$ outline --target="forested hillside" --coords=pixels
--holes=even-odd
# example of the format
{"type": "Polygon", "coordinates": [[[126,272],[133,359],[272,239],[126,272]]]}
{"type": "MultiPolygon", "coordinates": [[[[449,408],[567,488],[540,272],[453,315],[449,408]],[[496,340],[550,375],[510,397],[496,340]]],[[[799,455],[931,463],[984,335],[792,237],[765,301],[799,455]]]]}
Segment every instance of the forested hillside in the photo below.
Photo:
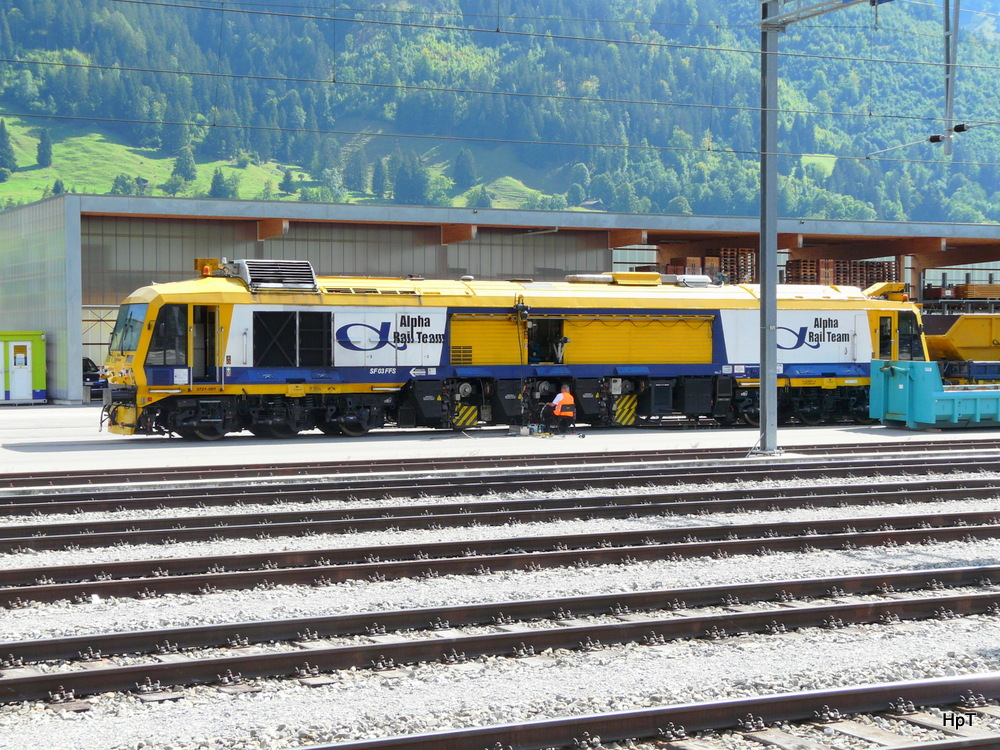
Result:
{"type": "MultiPolygon", "coordinates": [[[[758,0],[318,0],[297,4],[131,0],[0,0],[0,203],[10,205],[66,190],[322,201],[605,209],[614,211],[752,215],[758,210],[758,0]]],[[[924,139],[944,129],[941,10],[926,2],[898,0],[873,9],[864,4],[799,24],[781,38],[781,214],[788,216],[901,220],[1000,221],[1000,125],[976,127],[955,137],[952,156],[924,139]]],[[[997,2],[964,0],[956,108],[958,120],[975,124],[1000,120],[995,92],[1000,75],[997,2]]]]}

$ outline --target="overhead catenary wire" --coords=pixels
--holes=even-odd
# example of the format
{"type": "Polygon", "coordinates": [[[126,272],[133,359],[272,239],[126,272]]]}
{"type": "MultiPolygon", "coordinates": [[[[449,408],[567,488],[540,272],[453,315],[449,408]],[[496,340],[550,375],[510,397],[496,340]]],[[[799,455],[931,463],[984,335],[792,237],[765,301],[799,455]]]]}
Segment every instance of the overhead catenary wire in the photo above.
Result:
{"type": "MultiPolygon", "coordinates": [[[[714,103],[705,103],[550,94],[393,83],[383,83],[342,79],[312,78],[300,77],[135,67],[13,58],[0,58],[0,63],[87,69],[118,73],[122,72],[214,78],[218,77],[245,80],[297,83],[336,84],[340,86],[441,93],[447,93],[603,104],[622,104],[640,106],[679,107],[689,109],[720,109],[738,112],[759,112],[761,107],[714,103]]],[[[823,115],[842,117],[859,117],[892,120],[907,120],[931,123],[944,121],[943,117],[899,114],[876,114],[870,111],[849,111],[780,108],[775,111],[781,114],[823,115]]]]}
{"type": "MultiPolygon", "coordinates": [[[[497,0],[497,10],[493,13],[472,13],[461,11],[431,10],[392,8],[339,6],[332,9],[322,6],[298,3],[276,3],[254,2],[250,0],[226,0],[231,7],[257,7],[305,10],[331,10],[344,13],[367,13],[402,16],[415,16],[479,18],[493,22],[501,18],[500,5],[501,0],[497,0]]],[[[650,20],[631,20],[575,16],[517,14],[516,19],[524,21],[549,21],[612,24],[627,26],[698,28],[718,28],[758,30],[756,21],[746,23],[694,22],[650,20]]],[[[811,23],[802,25],[806,28],[857,29],[866,28],[857,25],[811,23]]],[[[209,7],[225,0],[180,0],[191,4],[182,7],[209,7]]]]}
{"type": "MultiPolygon", "coordinates": [[[[615,45],[745,54],[756,57],[761,54],[758,50],[729,47],[714,47],[673,42],[660,42],[636,39],[589,37],[576,35],[516,30],[504,28],[499,33],[515,37],[537,38],[566,41],[581,41],[615,45]]],[[[424,29],[428,30],[493,34],[498,33],[495,29],[478,27],[351,18],[328,15],[283,13],[272,11],[246,10],[229,7],[221,12],[280,17],[317,21],[343,21],[360,24],[424,29]]],[[[105,0],[109,2],[138,5],[219,11],[217,7],[186,5],[176,0],[105,0]]],[[[863,60],[855,56],[794,52],[771,53],[783,58],[812,59],[829,61],[858,62],[863,60]]],[[[866,62],[885,64],[903,64],[936,68],[943,68],[946,64],[942,62],[881,58],[872,58],[866,62]]],[[[982,65],[965,63],[956,65],[959,69],[1000,71],[1000,65],[982,65]]]]}
{"type": "MultiPolygon", "coordinates": [[[[760,108],[726,104],[709,104],[595,97],[577,97],[561,94],[546,94],[392,84],[322,79],[234,74],[221,71],[222,37],[220,32],[220,68],[216,73],[145,68],[129,68],[91,64],[28,60],[9,58],[0,61],[12,64],[48,65],[143,73],[294,82],[313,82],[322,84],[456,93],[598,103],[716,109],[757,112],[760,108]]],[[[339,129],[299,128],[221,123],[216,120],[207,127],[225,127],[250,131],[265,130],[284,132],[432,140],[616,149],[639,151],[687,151],[751,157],[760,156],[757,150],[723,148],[611,143],[583,143],[568,141],[540,141],[406,133],[377,133],[339,129]]],[[[356,18],[286,14],[273,11],[247,11],[240,7],[249,4],[231,0],[197,0],[198,4],[176,0],[107,0],[113,2],[204,10],[220,13],[220,18],[230,12],[300,17],[337,22],[366,23],[356,18]]],[[[59,120],[77,120],[166,126],[179,125],[206,127],[204,122],[153,120],[130,118],[102,118],[53,114],[5,112],[2,116],[59,120]]],[[[779,108],[777,112],[784,114],[823,115],[889,120],[907,120],[930,123],[942,121],[942,118],[911,115],[877,114],[866,112],[823,111],[779,108]]],[[[690,50],[760,54],[754,50],[597,38],[562,35],[553,38],[572,39],[619,44],[646,44],[690,50]]],[[[962,161],[944,161],[937,159],[899,159],[904,162],[980,166],[992,166],[992,162],[962,161]]],[[[440,30],[463,30],[463,27],[391,22],[373,22],[440,30]]],[[[867,159],[898,147],[862,155],[822,154],[836,159],[867,159]]],[[[912,61],[869,59],[865,61],[908,65],[912,61]]],[[[849,57],[816,55],[803,55],[820,59],[857,60],[849,57]]],[[[781,152],[779,156],[812,156],[817,154],[781,152]]],[[[972,127],[989,124],[965,117],[972,127]]],[[[963,66],[995,70],[1000,70],[1000,66],[963,66]]],[[[533,36],[553,36],[524,32],[503,32],[533,36]]],[[[468,27],[464,30],[483,32],[488,30],[468,27]]],[[[215,106],[212,116],[217,117],[219,109],[215,106]]],[[[915,63],[929,65],[943,65],[936,63],[915,63]]],[[[878,159],[882,161],[898,161],[894,159],[878,159]]],[[[722,25],[712,24],[717,30],[722,25]]]]}
{"type": "MultiPolygon", "coordinates": [[[[123,123],[141,125],[184,125],[192,127],[224,128],[237,130],[264,131],[303,134],[361,136],[372,138],[411,139],[427,141],[465,142],[554,147],[621,149],[631,151],[710,153],[717,155],[728,155],[756,159],[760,156],[759,150],[672,146],[641,144],[604,143],[490,138],[470,136],[455,136],[391,132],[381,133],[368,130],[354,130],[311,128],[287,128],[278,126],[248,125],[221,123],[209,125],[193,121],[166,121],[131,118],[102,118],[80,115],[57,115],[22,112],[0,111],[0,118],[26,118],[53,120],[123,123]]],[[[1000,167],[1000,162],[927,159],[878,159],[882,161],[921,164],[1000,167]]],[[[862,161],[870,159],[870,155],[849,155],[819,154],[812,152],[791,152],[777,151],[777,155],[783,157],[806,157],[821,156],[844,160],[862,161]]]]}

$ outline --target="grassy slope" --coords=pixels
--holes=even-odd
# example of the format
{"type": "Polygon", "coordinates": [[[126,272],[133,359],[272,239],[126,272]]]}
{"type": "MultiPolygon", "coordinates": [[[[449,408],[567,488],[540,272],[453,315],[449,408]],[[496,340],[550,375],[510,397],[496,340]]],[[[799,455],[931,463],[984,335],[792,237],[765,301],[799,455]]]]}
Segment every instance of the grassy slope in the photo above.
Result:
{"type": "MultiPolygon", "coordinates": [[[[50,188],[56,179],[62,179],[67,189],[83,193],[108,193],[118,173],[149,180],[148,195],[164,195],[158,187],[169,178],[174,162],[157,150],[132,148],[101,132],[82,132],[58,127],[49,128],[53,143],[53,165],[42,169],[36,162],[37,137],[33,135],[34,128],[23,124],[15,119],[5,119],[19,167],[6,183],[0,183],[0,202],[6,203],[9,198],[23,203],[41,199],[46,188],[50,188]]],[[[241,171],[228,161],[198,162],[198,178],[181,194],[188,196],[204,195],[208,191],[215,168],[220,166],[227,177],[232,171],[240,174],[240,197],[252,198],[263,190],[266,181],[270,180],[275,190],[283,174],[276,164],[252,165],[241,171]]]]}
{"type": "MultiPolygon", "coordinates": [[[[11,138],[19,168],[6,183],[0,183],[0,206],[11,200],[21,203],[39,200],[56,179],[61,179],[67,189],[82,193],[108,194],[116,175],[121,174],[148,179],[150,185],[146,195],[164,195],[159,186],[169,178],[174,161],[157,150],[130,147],[113,135],[93,130],[86,131],[56,124],[48,128],[53,141],[53,165],[42,169],[36,162],[36,124],[6,117],[6,125],[11,138]]],[[[559,190],[558,179],[543,171],[519,163],[508,147],[482,149],[470,144],[479,171],[491,194],[495,196],[494,205],[500,208],[516,208],[527,198],[539,191],[527,186],[526,181],[552,191],[559,190]]],[[[267,181],[271,181],[275,199],[294,200],[298,197],[277,193],[277,186],[283,176],[279,164],[271,163],[253,165],[241,170],[228,161],[197,162],[198,178],[179,195],[191,197],[207,194],[215,167],[220,167],[226,176],[234,172],[240,175],[240,198],[251,199],[261,193],[267,181]]],[[[422,155],[431,169],[450,176],[450,166],[457,152],[457,148],[431,149],[422,155]]],[[[386,155],[388,142],[375,138],[366,145],[370,158],[386,155]]],[[[299,181],[302,170],[292,164],[292,171],[298,186],[314,187],[318,184],[307,179],[299,181]]],[[[360,203],[375,202],[371,195],[351,193],[348,201],[360,203]]],[[[453,205],[466,205],[466,193],[455,193],[453,205]]]]}

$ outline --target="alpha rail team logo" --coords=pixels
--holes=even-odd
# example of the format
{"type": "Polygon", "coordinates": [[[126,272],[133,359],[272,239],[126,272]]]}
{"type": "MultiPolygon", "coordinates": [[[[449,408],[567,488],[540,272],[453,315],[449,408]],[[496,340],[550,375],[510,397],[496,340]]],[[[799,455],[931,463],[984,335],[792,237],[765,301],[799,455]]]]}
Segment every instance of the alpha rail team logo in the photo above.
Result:
{"type": "Polygon", "coordinates": [[[350,350],[368,352],[377,351],[387,346],[398,351],[404,351],[412,344],[444,344],[444,333],[433,330],[435,326],[430,316],[402,314],[397,317],[395,327],[392,320],[385,320],[375,325],[357,322],[349,323],[338,328],[336,334],[337,342],[343,347],[350,350]]]}
{"type": "Polygon", "coordinates": [[[812,349],[818,349],[825,343],[848,343],[851,339],[851,333],[840,330],[840,321],[835,318],[824,318],[816,317],[813,322],[812,326],[801,326],[796,329],[778,326],[777,332],[787,332],[792,338],[790,343],[787,334],[777,341],[777,348],[785,350],[795,350],[805,347],[812,349]]]}

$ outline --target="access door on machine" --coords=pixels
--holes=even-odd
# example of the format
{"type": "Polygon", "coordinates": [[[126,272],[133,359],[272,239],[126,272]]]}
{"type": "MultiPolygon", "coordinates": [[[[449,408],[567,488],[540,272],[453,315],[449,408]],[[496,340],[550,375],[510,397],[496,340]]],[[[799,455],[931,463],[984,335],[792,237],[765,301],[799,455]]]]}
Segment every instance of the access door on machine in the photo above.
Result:
{"type": "Polygon", "coordinates": [[[214,306],[193,305],[192,310],[192,380],[196,383],[219,383],[222,369],[219,365],[217,349],[218,331],[218,308],[214,306]]]}

